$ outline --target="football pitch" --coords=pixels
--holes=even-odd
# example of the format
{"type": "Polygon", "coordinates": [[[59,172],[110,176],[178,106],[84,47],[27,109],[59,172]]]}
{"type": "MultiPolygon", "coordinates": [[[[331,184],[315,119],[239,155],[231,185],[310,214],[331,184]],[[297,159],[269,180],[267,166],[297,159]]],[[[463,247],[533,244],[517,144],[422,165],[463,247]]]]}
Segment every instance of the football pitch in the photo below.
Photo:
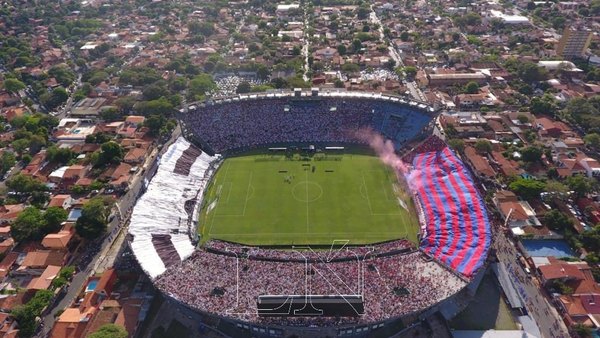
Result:
{"type": "Polygon", "coordinates": [[[402,238],[417,242],[418,221],[410,194],[402,189],[394,172],[380,162],[378,158],[362,151],[351,154],[302,156],[297,154],[292,157],[268,154],[252,154],[228,158],[224,160],[208,187],[200,213],[198,230],[203,241],[212,238],[252,245],[331,245],[333,241],[347,241],[351,245],[367,244],[402,238]]]}

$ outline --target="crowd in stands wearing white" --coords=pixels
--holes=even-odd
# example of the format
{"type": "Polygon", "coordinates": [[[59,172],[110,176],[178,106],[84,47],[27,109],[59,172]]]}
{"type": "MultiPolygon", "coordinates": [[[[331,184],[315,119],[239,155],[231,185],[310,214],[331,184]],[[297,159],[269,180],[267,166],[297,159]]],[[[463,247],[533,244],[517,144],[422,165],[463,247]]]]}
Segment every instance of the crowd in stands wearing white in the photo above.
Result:
{"type": "MultiPolygon", "coordinates": [[[[298,252],[281,250],[276,256],[279,261],[287,255],[289,262],[254,259],[251,251],[248,258],[239,258],[212,253],[202,249],[180,264],[171,267],[155,281],[156,286],[163,292],[196,309],[230,318],[264,324],[287,325],[313,325],[328,326],[346,323],[371,323],[408,314],[425,309],[458,292],[467,283],[433,261],[426,259],[418,252],[357,260],[328,262],[323,259],[314,263],[295,262],[304,256],[298,252]],[[292,294],[334,295],[339,294],[362,294],[364,298],[365,314],[357,318],[351,317],[340,318],[332,317],[314,318],[258,317],[256,305],[258,295],[288,295],[292,294]],[[399,289],[406,290],[409,294],[397,294],[399,289]]],[[[384,247],[383,251],[390,250],[384,247]]]]}
{"type": "Polygon", "coordinates": [[[415,108],[392,102],[361,98],[322,98],[318,100],[295,100],[275,98],[262,98],[235,102],[223,102],[199,107],[181,116],[188,130],[197,136],[217,153],[232,149],[247,148],[270,144],[298,142],[333,142],[356,143],[365,142],[357,137],[357,131],[364,128],[370,128],[378,131],[398,145],[411,139],[425,127],[431,117],[425,113],[415,108]]]}

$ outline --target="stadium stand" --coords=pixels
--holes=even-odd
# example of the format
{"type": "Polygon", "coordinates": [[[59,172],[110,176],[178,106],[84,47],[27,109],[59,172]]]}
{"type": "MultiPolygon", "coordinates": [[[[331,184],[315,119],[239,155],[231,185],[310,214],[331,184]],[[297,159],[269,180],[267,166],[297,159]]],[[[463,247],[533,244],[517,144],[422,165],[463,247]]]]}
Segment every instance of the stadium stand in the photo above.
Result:
{"type": "Polygon", "coordinates": [[[419,312],[455,294],[466,286],[467,282],[418,251],[382,257],[368,257],[364,260],[307,263],[295,261],[301,256],[298,252],[281,251],[280,258],[286,253],[288,261],[267,261],[253,258],[251,253],[246,257],[231,257],[199,249],[182,263],[169,267],[167,271],[155,280],[155,284],[160,291],[199,311],[227,318],[270,325],[299,326],[311,325],[330,326],[348,323],[370,323],[419,312]],[[264,295],[363,295],[364,314],[359,317],[259,317],[257,306],[258,297],[264,295]]]}
{"type": "Polygon", "coordinates": [[[356,131],[366,128],[377,130],[399,147],[405,142],[413,138],[424,130],[432,117],[428,110],[396,101],[358,96],[328,97],[294,100],[270,97],[247,99],[242,102],[226,100],[199,105],[195,109],[179,116],[189,133],[194,135],[201,140],[203,145],[218,153],[241,148],[250,148],[263,145],[296,142],[326,142],[365,143],[357,136],[356,131]]]}
{"type": "Polygon", "coordinates": [[[413,169],[409,174],[408,182],[415,193],[419,203],[423,210],[425,221],[420,249],[464,276],[471,277],[484,264],[491,242],[491,230],[485,205],[471,177],[462,162],[447,146],[442,149],[420,153],[413,157],[413,169]]]}
{"type": "Polygon", "coordinates": [[[169,263],[177,262],[188,257],[194,252],[195,248],[190,239],[188,221],[189,215],[185,207],[185,201],[195,199],[199,196],[206,185],[206,172],[209,168],[211,163],[217,159],[199,151],[183,138],[179,138],[171,145],[160,159],[158,169],[146,191],[138,200],[132,213],[129,228],[129,234],[132,238],[130,245],[143,270],[153,279],[164,272],[169,263]],[[173,260],[169,254],[174,249],[180,259],[173,260]]]}

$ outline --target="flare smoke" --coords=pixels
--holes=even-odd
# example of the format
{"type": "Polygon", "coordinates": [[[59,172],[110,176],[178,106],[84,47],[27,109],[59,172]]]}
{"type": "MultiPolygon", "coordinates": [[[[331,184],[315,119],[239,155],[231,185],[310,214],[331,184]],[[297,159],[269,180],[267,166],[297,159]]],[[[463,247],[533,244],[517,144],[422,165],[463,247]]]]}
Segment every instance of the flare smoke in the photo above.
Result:
{"type": "Polygon", "coordinates": [[[402,160],[395,152],[393,142],[389,140],[385,140],[381,135],[371,129],[362,129],[357,132],[357,137],[361,140],[368,143],[371,148],[375,151],[383,163],[391,167],[405,176],[409,171],[406,165],[402,160]]]}

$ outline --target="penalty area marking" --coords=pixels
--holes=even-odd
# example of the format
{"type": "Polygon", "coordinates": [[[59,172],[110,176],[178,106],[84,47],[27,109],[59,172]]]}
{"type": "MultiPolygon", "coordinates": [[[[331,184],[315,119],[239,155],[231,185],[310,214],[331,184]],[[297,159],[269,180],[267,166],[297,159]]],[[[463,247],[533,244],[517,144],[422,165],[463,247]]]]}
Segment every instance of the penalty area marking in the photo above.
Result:
{"type": "MultiPolygon", "coordinates": [[[[366,180],[364,174],[364,170],[361,174],[363,182],[364,191],[366,196],[367,202],[368,205],[370,210],[371,216],[395,216],[402,215],[402,212],[388,213],[374,213],[372,208],[371,201],[369,195],[368,189],[366,184],[366,180]]],[[[389,201],[387,194],[386,195],[386,201],[389,201]]],[[[401,210],[399,206],[397,208],[401,210]]]]}

